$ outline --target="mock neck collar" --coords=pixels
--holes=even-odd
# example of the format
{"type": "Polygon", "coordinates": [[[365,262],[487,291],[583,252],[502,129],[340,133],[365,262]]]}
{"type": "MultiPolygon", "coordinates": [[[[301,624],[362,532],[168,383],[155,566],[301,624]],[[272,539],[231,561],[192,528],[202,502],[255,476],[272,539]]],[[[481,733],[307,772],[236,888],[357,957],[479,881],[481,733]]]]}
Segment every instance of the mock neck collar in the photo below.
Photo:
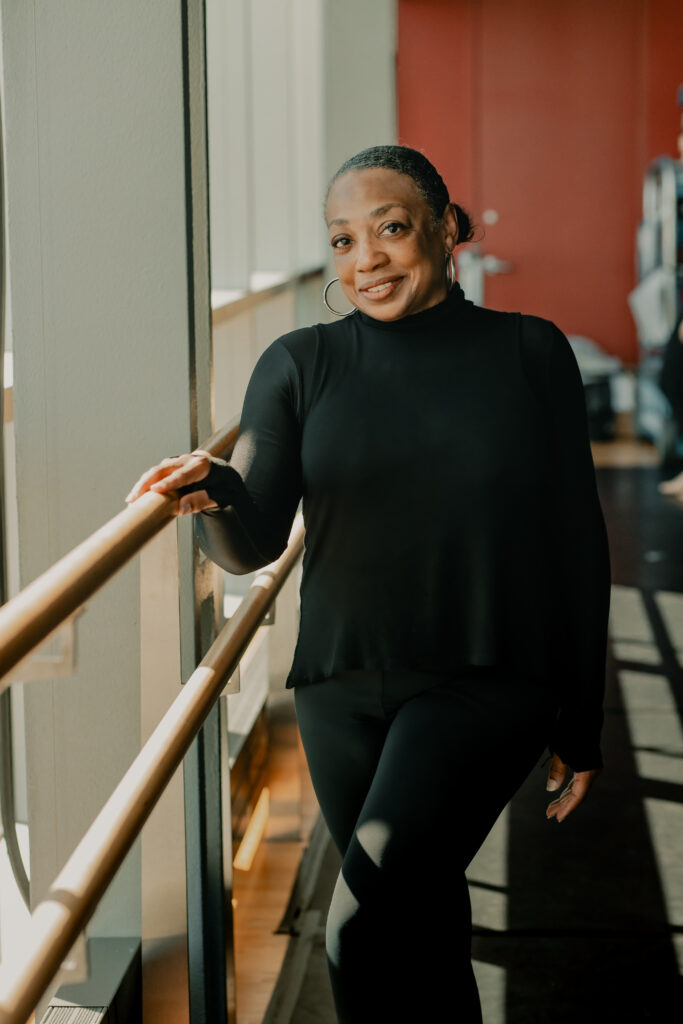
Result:
{"type": "Polygon", "coordinates": [[[460,284],[456,281],[443,300],[436,304],[418,312],[392,321],[377,320],[358,308],[352,316],[358,317],[363,324],[382,330],[395,331],[419,331],[444,324],[451,320],[454,315],[460,316],[465,309],[473,304],[467,300],[460,284]]]}

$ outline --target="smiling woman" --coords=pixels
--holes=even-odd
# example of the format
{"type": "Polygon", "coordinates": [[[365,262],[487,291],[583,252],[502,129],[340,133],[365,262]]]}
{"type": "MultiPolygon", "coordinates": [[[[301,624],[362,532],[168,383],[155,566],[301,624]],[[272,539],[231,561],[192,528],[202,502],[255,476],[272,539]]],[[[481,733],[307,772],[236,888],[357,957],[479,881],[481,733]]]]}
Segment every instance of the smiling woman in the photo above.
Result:
{"type": "Polygon", "coordinates": [[[557,791],[572,768],[568,786],[546,808],[546,817],[562,821],[581,803],[602,766],[600,747],[610,576],[606,533],[595,482],[580,373],[567,339],[555,325],[538,317],[481,309],[466,299],[453,273],[452,250],[471,236],[471,224],[427,159],[413,150],[391,146],[363,151],[340,168],[327,193],[326,216],[339,281],[355,310],[339,322],[300,329],[277,338],[260,357],[247,388],[235,450],[229,464],[200,451],[164,461],[144,475],[128,497],[133,500],[148,489],[179,494],[179,511],[195,512],[198,541],[211,558],[231,572],[246,572],[266,564],[283,550],[301,498],[306,528],[299,635],[287,685],[293,688],[300,731],[319,805],[344,861],[327,919],[327,948],[335,1005],[341,1022],[482,1020],[469,952],[471,924],[465,869],[506,804],[548,746],[553,755],[546,788],[557,791]],[[410,889],[413,868],[428,848],[431,869],[421,875],[419,895],[410,889]]]}
{"type": "Polygon", "coordinates": [[[413,314],[443,301],[454,278],[451,262],[454,245],[470,240],[472,232],[470,221],[462,209],[450,201],[445,184],[427,159],[413,150],[396,147],[375,147],[347,161],[335,175],[328,190],[326,212],[329,235],[340,283],[346,295],[357,309],[363,309],[377,319],[389,321],[413,314]]]}

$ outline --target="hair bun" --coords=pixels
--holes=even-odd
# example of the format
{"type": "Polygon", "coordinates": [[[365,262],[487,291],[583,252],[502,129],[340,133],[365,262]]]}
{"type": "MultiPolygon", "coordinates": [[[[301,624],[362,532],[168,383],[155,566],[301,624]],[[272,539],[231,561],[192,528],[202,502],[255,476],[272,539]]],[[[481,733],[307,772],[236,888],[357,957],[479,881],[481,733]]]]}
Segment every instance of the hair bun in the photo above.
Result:
{"type": "Polygon", "coordinates": [[[457,244],[462,244],[471,240],[474,234],[474,227],[471,219],[468,213],[460,206],[456,203],[452,203],[456,214],[458,231],[457,244]]]}

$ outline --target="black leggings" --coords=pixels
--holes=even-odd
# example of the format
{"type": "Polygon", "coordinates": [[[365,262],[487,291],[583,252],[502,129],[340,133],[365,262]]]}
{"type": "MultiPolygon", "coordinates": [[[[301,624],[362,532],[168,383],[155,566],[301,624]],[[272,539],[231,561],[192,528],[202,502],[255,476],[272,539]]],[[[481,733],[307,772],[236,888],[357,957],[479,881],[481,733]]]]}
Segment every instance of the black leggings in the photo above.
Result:
{"type": "Polygon", "coordinates": [[[336,1009],[341,1024],[423,1021],[475,1024],[482,1018],[471,962],[471,914],[465,869],[509,800],[541,757],[557,709],[551,686],[489,669],[473,668],[449,676],[417,671],[369,671],[340,673],[325,681],[294,688],[299,729],[319,805],[343,861],[327,918],[327,956],[336,1009]]]}

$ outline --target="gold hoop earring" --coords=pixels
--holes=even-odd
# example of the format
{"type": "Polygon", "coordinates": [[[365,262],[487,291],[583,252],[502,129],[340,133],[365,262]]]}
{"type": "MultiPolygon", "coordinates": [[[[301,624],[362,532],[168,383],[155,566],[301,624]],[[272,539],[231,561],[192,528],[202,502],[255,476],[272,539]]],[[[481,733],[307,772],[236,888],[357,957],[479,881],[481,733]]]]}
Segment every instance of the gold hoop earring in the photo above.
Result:
{"type": "Polygon", "coordinates": [[[448,290],[452,289],[456,282],[456,273],[455,262],[452,250],[446,254],[446,278],[448,290]]]}
{"type": "Polygon", "coordinates": [[[328,301],[327,296],[328,290],[335,282],[339,281],[339,277],[335,277],[326,284],[323,293],[323,302],[327,309],[334,315],[341,317],[345,317],[356,311],[356,307],[353,307],[349,310],[345,312],[341,312],[333,308],[328,301]]]}

